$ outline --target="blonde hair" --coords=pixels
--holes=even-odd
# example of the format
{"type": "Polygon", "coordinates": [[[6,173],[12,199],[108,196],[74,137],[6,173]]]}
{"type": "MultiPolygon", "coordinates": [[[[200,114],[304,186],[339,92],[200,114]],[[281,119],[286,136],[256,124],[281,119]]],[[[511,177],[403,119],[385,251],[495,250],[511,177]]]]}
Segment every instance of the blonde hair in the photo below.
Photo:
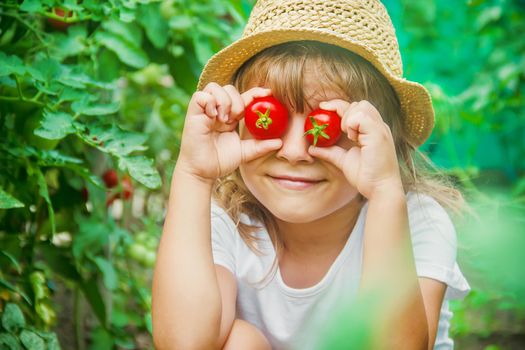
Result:
{"type": "MultiPolygon", "coordinates": [[[[429,158],[408,142],[404,129],[404,119],[396,93],[386,79],[367,61],[361,57],[340,47],[313,41],[296,41],[275,46],[264,50],[247,61],[234,75],[231,82],[241,93],[254,86],[264,86],[272,89],[272,94],[289,108],[302,113],[308,108],[303,89],[305,71],[309,64],[314,64],[321,89],[334,90],[341,93],[349,102],[367,100],[376,107],[392,132],[400,168],[400,172],[405,192],[412,191],[429,195],[441,204],[449,213],[457,215],[463,211],[465,203],[459,190],[455,188],[451,180],[433,164],[429,158]]],[[[258,254],[256,233],[261,227],[240,222],[241,212],[263,224],[267,230],[276,250],[276,259],[271,269],[275,266],[283,248],[272,214],[249,192],[237,169],[234,173],[217,181],[214,196],[216,200],[228,213],[237,226],[241,237],[254,252],[258,254]]]]}

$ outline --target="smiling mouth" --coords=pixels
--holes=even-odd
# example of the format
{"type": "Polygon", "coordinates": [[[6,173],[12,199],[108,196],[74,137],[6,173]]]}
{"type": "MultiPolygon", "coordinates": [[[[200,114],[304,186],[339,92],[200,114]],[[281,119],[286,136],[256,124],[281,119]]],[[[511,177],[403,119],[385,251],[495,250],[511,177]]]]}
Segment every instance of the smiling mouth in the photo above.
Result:
{"type": "Polygon", "coordinates": [[[303,190],[311,188],[320,183],[324,182],[324,180],[314,180],[306,178],[295,177],[283,176],[284,177],[278,176],[273,176],[269,175],[269,178],[277,185],[286,189],[295,190],[303,190]]]}

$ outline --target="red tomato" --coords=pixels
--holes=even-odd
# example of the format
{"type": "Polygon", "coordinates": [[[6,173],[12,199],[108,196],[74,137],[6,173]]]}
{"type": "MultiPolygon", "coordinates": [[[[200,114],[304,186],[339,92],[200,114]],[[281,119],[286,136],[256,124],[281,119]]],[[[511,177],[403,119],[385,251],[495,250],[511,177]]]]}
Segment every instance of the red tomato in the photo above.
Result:
{"type": "Polygon", "coordinates": [[[283,105],[275,98],[271,96],[254,99],[246,108],[244,117],[246,126],[255,139],[268,139],[277,138],[283,135],[287,128],[288,124],[288,113],[284,105],[283,105]]]}
{"type": "Polygon", "coordinates": [[[109,169],[104,173],[102,177],[104,182],[106,185],[106,187],[111,188],[116,187],[118,183],[118,177],[117,172],[113,169],[109,169]]]}
{"type": "Polygon", "coordinates": [[[123,196],[124,200],[129,200],[133,193],[133,186],[130,177],[126,175],[125,174],[122,180],[123,196]]]}
{"type": "Polygon", "coordinates": [[[134,189],[130,178],[128,175],[124,175],[122,179],[121,185],[122,187],[122,192],[108,192],[106,202],[106,206],[113,204],[114,200],[120,198],[125,200],[126,201],[130,199],[133,194],[134,189]]]}
{"type": "Polygon", "coordinates": [[[315,146],[322,147],[326,147],[334,145],[338,140],[341,134],[341,119],[335,111],[329,111],[320,109],[316,109],[309,114],[306,119],[304,128],[305,132],[304,134],[309,143],[315,146]]]}
{"type": "MultiPolygon", "coordinates": [[[[47,20],[50,26],[57,30],[62,31],[66,31],[68,27],[72,25],[72,23],[65,22],[58,19],[52,18],[47,18],[47,20]]],[[[54,8],[53,11],[56,16],[64,18],[72,17],[72,12],[68,10],[64,10],[60,8],[54,8]]]]}

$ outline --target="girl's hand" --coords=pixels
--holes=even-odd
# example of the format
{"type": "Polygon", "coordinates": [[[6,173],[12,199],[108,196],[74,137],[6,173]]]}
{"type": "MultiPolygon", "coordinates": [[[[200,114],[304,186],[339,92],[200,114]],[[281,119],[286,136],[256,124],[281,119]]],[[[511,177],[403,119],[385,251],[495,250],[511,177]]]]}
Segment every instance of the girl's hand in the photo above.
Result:
{"type": "Polygon", "coordinates": [[[338,99],[320,103],[320,108],[328,110],[336,111],[341,118],[341,129],[354,144],[349,150],[337,145],[325,148],[310,146],[309,153],[313,156],[330,162],[342,170],[348,181],[364,196],[369,199],[381,193],[394,190],[403,190],[393,138],[389,126],[385,123],[377,110],[372,104],[365,100],[351,103],[338,99]]]}
{"type": "Polygon", "coordinates": [[[227,175],[234,171],[240,164],[254,159],[281,147],[282,139],[262,140],[241,140],[236,130],[239,120],[244,117],[244,109],[254,98],[267,96],[271,94],[270,90],[257,87],[249,90],[241,95],[233,85],[227,85],[222,87],[215,83],[210,83],[203,90],[194,93],[189,104],[182,137],[181,148],[177,164],[177,169],[182,170],[200,179],[212,182],[219,177],[227,175]]]}

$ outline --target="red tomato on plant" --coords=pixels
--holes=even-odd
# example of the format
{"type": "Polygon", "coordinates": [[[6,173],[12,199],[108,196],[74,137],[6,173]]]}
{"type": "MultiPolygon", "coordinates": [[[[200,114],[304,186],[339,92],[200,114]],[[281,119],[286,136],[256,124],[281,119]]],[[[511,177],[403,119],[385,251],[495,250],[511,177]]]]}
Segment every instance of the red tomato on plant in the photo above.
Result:
{"type": "Polygon", "coordinates": [[[335,111],[329,111],[320,109],[316,109],[309,114],[306,119],[304,128],[305,132],[304,134],[309,143],[315,146],[322,147],[326,147],[334,145],[338,140],[341,134],[341,119],[335,111]]]}
{"type": "Polygon", "coordinates": [[[108,192],[106,202],[106,206],[113,204],[114,200],[120,198],[126,201],[130,199],[133,194],[134,189],[130,178],[128,175],[124,175],[121,182],[122,191],[120,192],[108,192]]]}
{"type": "MultiPolygon", "coordinates": [[[[50,26],[55,29],[61,31],[66,31],[68,27],[72,25],[72,23],[69,23],[58,19],[52,18],[47,18],[47,20],[50,26]]],[[[66,10],[59,8],[53,8],[53,13],[59,17],[65,18],[72,17],[72,12],[68,10],[66,10]]]]}
{"type": "Polygon", "coordinates": [[[104,182],[106,185],[106,187],[111,188],[116,187],[118,184],[118,177],[117,172],[113,169],[109,169],[104,173],[102,177],[104,182]]]}
{"type": "Polygon", "coordinates": [[[133,186],[130,177],[126,175],[125,174],[122,180],[123,196],[124,200],[129,200],[133,193],[133,186]]]}
{"type": "Polygon", "coordinates": [[[287,128],[288,124],[288,112],[283,104],[281,104],[275,97],[270,96],[254,99],[246,108],[244,117],[246,126],[255,139],[268,139],[277,138],[283,135],[287,128]]]}

